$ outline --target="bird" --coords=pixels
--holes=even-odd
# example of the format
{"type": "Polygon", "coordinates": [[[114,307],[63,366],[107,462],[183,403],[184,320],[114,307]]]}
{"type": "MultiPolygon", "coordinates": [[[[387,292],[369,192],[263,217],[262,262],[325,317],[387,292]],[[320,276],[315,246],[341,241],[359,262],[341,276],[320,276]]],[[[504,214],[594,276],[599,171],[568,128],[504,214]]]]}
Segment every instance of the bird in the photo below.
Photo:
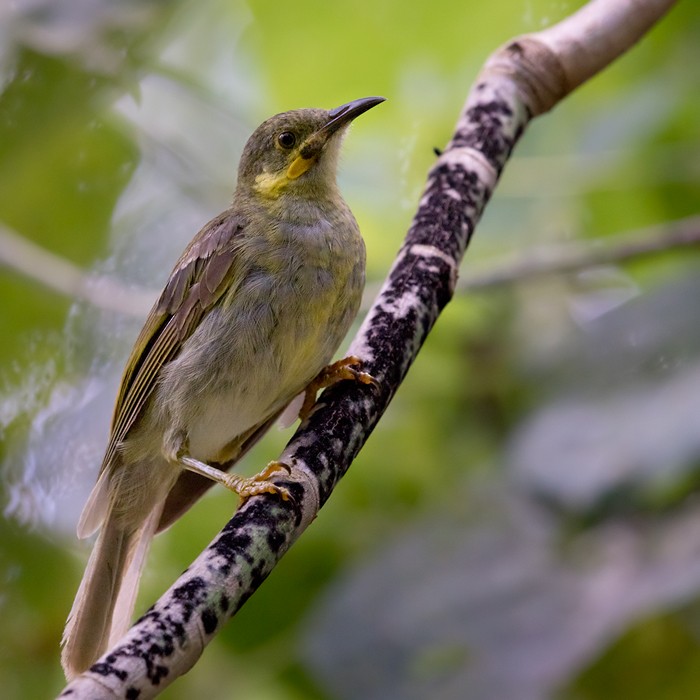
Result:
{"type": "Polygon", "coordinates": [[[68,680],[88,669],[129,627],[142,570],[152,537],[179,517],[216,481],[244,499],[267,492],[288,500],[289,491],[267,479],[284,464],[273,462],[258,474],[247,478],[227,472],[300,394],[305,397],[299,417],[307,416],[318,390],[344,378],[373,383],[354,356],[329,365],[358,312],[365,280],[365,246],[356,220],[341,195],[336,180],[341,143],[351,121],[386,99],[366,96],[332,109],[298,109],[277,114],[264,121],[249,137],[240,157],[236,186],[230,206],[201,229],[182,253],[144,324],[127,361],[114,408],[110,435],[99,476],[79,519],[77,534],[82,539],[100,530],[63,632],[61,662],[68,680]]]}

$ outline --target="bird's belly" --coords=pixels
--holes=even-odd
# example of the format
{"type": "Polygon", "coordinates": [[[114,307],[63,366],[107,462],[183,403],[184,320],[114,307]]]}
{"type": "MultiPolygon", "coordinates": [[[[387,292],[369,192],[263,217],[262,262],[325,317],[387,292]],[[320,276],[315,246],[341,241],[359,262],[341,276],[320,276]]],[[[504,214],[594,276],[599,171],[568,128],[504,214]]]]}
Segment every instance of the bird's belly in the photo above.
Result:
{"type": "Polygon", "coordinates": [[[190,455],[204,461],[220,461],[233,441],[265,422],[294,398],[330,360],[345,334],[355,309],[340,310],[349,320],[337,319],[338,305],[335,294],[317,285],[314,298],[301,297],[291,289],[259,290],[257,300],[246,294],[247,305],[234,303],[213,309],[185,345],[179,357],[168,366],[161,386],[169,406],[169,423],[176,422],[187,436],[190,455]]]}
{"type": "Polygon", "coordinates": [[[189,454],[196,459],[207,462],[221,462],[227,459],[226,450],[237,437],[243,435],[253,427],[260,423],[265,415],[265,407],[260,403],[253,405],[237,392],[214,392],[202,401],[198,413],[190,417],[185,428],[188,439],[189,454]]]}

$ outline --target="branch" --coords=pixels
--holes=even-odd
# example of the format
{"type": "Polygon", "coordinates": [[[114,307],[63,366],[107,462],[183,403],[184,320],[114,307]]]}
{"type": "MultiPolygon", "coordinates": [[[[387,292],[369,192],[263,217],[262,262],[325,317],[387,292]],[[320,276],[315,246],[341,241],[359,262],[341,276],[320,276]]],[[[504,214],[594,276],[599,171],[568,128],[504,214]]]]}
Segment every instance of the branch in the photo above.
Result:
{"type": "Polygon", "coordinates": [[[125,314],[145,317],[156,298],[156,293],[151,294],[146,291],[133,290],[106,276],[90,274],[71,262],[33,243],[0,224],[0,263],[53,290],[69,297],[87,301],[98,307],[125,314]]]}
{"type": "Polygon", "coordinates": [[[473,273],[458,283],[458,291],[475,290],[524,281],[538,276],[568,273],[603,265],[609,265],[669,251],[676,248],[700,247],[700,215],[665,224],[646,228],[642,231],[584,243],[569,243],[562,245],[539,248],[511,263],[505,263],[480,273],[473,273]]]}
{"type": "MultiPolygon", "coordinates": [[[[473,270],[458,281],[456,293],[485,289],[522,282],[541,276],[574,272],[594,267],[614,264],[672,251],[679,248],[700,247],[700,216],[693,216],[684,219],[648,227],[640,230],[584,242],[571,242],[534,247],[528,254],[520,255],[516,259],[486,265],[483,271],[473,270]]],[[[364,297],[374,297],[380,290],[379,285],[367,286],[364,297]]],[[[369,309],[369,305],[363,302],[363,310],[369,309]]]]}
{"type": "Polygon", "coordinates": [[[213,635],[244,603],[316,515],[376,425],[455,288],[458,267],[479,218],[514,147],[531,118],[550,109],[569,92],[630,47],[672,6],[673,0],[594,0],[570,18],[546,31],[518,38],[495,53],[487,62],[470,93],[452,139],[431,170],[419,209],[381,292],[349,349],[364,360],[366,370],[379,379],[379,390],[349,382],[326,390],[311,416],[299,428],[280,458],[292,467],[291,476],[277,480],[291,491],[295,500],[284,502],[268,495],[249,499],[192,565],[118,643],[89,670],[68,685],[61,697],[98,699],[151,698],[192,667],[213,635]]]}
{"type": "MultiPolygon", "coordinates": [[[[700,215],[598,240],[535,247],[527,254],[510,261],[498,263],[483,271],[473,271],[459,280],[456,292],[484,289],[525,281],[538,276],[568,273],[592,267],[617,263],[688,247],[700,246],[700,215]]],[[[99,308],[143,318],[157,296],[157,291],[126,287],[111,277],[95,275],[85,271],[64,258],[45,249],[0,225],[0,263],[64,295],[86,301],[99,308]]],[[[361,311],[366,312],[370,307],[370,300],[380,292],[380,284],[366,286],[361,311]]]]}

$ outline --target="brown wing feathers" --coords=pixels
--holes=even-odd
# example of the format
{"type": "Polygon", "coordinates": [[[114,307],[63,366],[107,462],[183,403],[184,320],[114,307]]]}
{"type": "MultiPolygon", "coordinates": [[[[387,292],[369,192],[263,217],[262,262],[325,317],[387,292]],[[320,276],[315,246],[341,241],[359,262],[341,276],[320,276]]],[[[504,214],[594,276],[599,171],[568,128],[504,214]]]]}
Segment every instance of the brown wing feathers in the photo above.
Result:
{"type": "Polygon", "coordinates": [[[155,386],[160,369],[176,355],[182,344],[193,331],[206,311],[217,303],[226,288],[225,284],[235,267],[236,251],[233,242],[244,226],[225,213],[210,222],[184,251],[158,301],[151,311],[127,364],[115,407],[111,434],[102,469],[113,461],[117,446],[126,437],[155,386]]]}

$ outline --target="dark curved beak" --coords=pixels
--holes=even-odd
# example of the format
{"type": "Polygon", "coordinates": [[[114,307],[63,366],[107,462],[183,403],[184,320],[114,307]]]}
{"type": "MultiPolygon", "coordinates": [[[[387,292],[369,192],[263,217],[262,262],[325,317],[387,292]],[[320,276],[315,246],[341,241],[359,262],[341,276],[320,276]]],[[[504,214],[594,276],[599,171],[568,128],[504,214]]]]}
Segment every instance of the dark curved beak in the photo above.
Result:
{"type": "Polygon", "coordinates": [[[380,97],[366,97],[349,102],[329,111],[329,115],[330,121],[320,130],[329,134],[333,133],[339,128],[347,124],[360,115],[377,105],[385,101],[386,98],[380,97]]]}
{"type": "Polygon", "coordinates": [[[380,103],[384,102],[386,98],[376,96],[357,99],[342,105],[328,112],[329,121],[309,138],[303,146],[300,152],[301,158],[311,158],[315,156],[332,135],[340,129],[346,126],[357,117],[380,103]]]}

